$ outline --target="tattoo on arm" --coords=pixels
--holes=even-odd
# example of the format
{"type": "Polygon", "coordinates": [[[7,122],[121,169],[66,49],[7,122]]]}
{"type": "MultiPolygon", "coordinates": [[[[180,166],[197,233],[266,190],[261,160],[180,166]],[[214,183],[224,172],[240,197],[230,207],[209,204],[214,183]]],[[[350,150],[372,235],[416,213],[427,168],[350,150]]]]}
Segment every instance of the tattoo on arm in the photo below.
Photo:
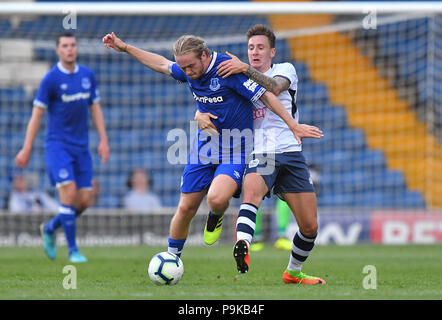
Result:
{"type": "Polygon", "coordinates": [[[264,87],[271,92],[275,94],[279,94],[279,93],[288,89],[290,85],[290,81],[285,78],[279,77],[277,76],[273,78],[265,75],[254,68],[249,66],[245,74],[245,75],[259,84],[264,87]]]}

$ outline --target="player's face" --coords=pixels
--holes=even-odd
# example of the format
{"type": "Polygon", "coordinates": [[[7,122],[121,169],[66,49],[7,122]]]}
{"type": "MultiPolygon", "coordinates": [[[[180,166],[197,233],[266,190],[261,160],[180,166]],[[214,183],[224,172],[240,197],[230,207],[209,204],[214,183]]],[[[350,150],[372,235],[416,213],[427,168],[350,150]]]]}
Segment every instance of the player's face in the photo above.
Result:
{"type": "Polygon", "coordinates": [[[187,76],[193,80],[199,79],[204,73],[206,69],[207,61],[208,58],[205,52],[202,53],[201,58],[197,57],[195,53],[191,52],[176,57],[176,61],[179,67],[185,72],[187,76]]]}
{"type": "Polygon", "coordinates": [[[251,37],[248,42],[248,52],[249,64],[254,68],[261,72],[266,72],[270,67],[274,56],[276,51],[275,48],[271,48],[269,40],[266,36],[262,35],[257,35],[251,37]]]}
{"type": "Polygon", "coordinates": [[[75,63],[76,59],[77,59],[78,49],[76,39],[75,37],[62,37],[59,39],[59,43],[56,49],[56,52],[59,57],[59,58],[62,63],[71,64],[75,63]]]}

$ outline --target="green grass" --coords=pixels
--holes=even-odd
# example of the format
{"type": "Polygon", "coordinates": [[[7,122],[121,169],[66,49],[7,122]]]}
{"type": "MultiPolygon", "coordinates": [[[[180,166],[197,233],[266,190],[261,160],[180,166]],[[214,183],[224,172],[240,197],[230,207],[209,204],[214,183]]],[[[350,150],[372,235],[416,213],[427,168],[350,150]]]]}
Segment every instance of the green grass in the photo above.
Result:
{"type": "Polygon", "coordinates": [[[232,254],[232,246],[194,247],[190,246],[186,247],[182,256],[185,270],[183,278],[177,286],[155,286],[147,276],[147,268],[149,260],[155,253],[166,250],[164,247],[86,247],[81,250],[89,259],[88,263],[76,265],[77,271],[77,289],[65,290],[62,285],[64,277],[63,267],[70,264],[64,247],[58,249],[58,258],[54,261],[48,261],[41,248],[0,248],[0,299],[114,299],[223,300],[244,300],[355,299],[442,299],[442,245],[416,246],[397,246],[359,245],[357,246],[317,246],[302,269],[305,273],[322,277],[327,281],[327,286],[287,285],[282,282],[282,274],[288,262],[289,252],[277,250],[268,245],[262,252],[252,253],[250,271],[246,274],[238,274],[232,254]],[[364,289],[362,283],[365,276],[362,271],[365,265],[372,265],[376,267],[377,287],[374,291],[364,289]]]}

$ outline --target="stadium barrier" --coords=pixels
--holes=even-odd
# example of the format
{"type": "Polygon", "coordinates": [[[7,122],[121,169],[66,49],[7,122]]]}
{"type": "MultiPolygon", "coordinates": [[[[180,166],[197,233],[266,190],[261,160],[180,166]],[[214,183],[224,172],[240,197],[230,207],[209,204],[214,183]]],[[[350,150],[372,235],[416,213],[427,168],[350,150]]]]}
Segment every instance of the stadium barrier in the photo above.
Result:
{"type": "MultiPolygon", "coordinates": [[[[316,244],[321,245],[350,245],[362,243],[389,244],[429,244],[442,243],[442,211],[416,211],[406,210],[388,211],[371,210],[361,211],[350,210],[319,210],[319,230],[316,244]]],[[[174,207],[154,213],[134,213],[118,210],[88,210],[77,223],[78,245],[83,246],[129,246],[150,245],[167,246],[169,224],[174,212],[174,207]]],[[[51,217],[52,213],[24,214],[13,214],[6,212],[0,212],[0,247],[34,247],[42,244],[39,232],[39,225],[51,217]]],[[[206,215],[199,211],[192,222],[190,233],[186,245],[204,245],[203,237],[206,215]]],[[[235,211],[229,210],[224,220],[223,231],[218,244],[232,244],[234,240],[235,211]]],[[[263,210],[263,240],[267,242],[275,240],[274,215],[268,210],[263,210]]],[[[291,239],[297,228],[296,223],[292,222],[287,229],[287,237],[291,239]]],[[[66,245],[63,232],[57,232],[56,241],[58,246],[66,245]]]]}

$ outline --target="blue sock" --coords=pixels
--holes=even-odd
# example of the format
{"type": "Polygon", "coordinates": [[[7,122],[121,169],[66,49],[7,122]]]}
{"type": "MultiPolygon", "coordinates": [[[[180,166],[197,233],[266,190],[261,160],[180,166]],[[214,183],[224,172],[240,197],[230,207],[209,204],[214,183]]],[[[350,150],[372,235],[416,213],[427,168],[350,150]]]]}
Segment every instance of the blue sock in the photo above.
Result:
{"type": "Polygon", "coordinates": [[[55,215],[52,219],[47,222],[45,226],[45,232],[46,232],[52,235],[56,230],[58,228],[61,226],[61,219],[60,215],[62,214],[58,213],[60,214],[55,215]]]}
{"type": "Polygon", "coordinates": [[[168,240],[168,252],[176,255],[180,258],[186,239],[173,239],[169,237],[168,240]]]}
{"type": "Polygon", "coordinates": [[[70,254],[75,251],[79,251],[76,245],[76,222],[75,209],[73,206],[69,206],[61,205],[59,214],[61,222],[66,238],[69,251],[69,255],[70,254]]]}
{"type": "MultiPolygon", "coordinates": [[[[45,232],[46,232],[52,235],[61,225],[61,219],[60,214],[57,214],[57,215],[47,222],[45,226],[45,232]]],[[[80,217],[84,210],[81,210],[75,209],[75,214],[76,218],[80,217]]]]}

